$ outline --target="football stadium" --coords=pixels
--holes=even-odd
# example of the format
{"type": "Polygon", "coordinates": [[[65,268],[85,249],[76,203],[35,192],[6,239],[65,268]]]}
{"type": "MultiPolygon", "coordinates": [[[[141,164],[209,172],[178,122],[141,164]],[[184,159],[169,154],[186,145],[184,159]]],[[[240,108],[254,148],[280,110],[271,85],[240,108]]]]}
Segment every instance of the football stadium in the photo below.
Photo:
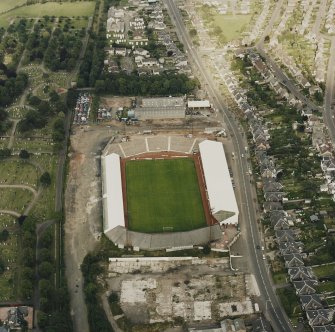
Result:
{"type": "Polygon", "coordinates": [[[103,214],[104,232],[108,238],[121,247],[130,246],[138,249],[155,250],[176,247],[180,248],[201,245],[220,239],[222,234],[220,225],[225,224],[238,225],[238,209],[225,155],[222,143],[214,141],[178,136],[136,136],[125,142],[118,142],[113,138],[103,151],[102,162],[103,182],[102,186],[103,196],[103,214]]]}

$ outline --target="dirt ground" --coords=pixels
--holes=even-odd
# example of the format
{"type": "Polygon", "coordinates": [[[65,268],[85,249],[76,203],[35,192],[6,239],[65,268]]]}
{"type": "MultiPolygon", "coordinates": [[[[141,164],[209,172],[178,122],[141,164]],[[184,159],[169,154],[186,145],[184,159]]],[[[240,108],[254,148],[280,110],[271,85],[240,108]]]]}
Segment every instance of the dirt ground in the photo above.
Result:
{"type": "Polygon", "coordinates": [[[101,99],[101,103],[105,105],[114,109],[121,107],[128,107],[128,108],[132,106],[131,100],[135,98],[127,97],[104,97],[102,98],[101,99]]]}
{"type": "Polygon", "coordinates": [[[94,130],[89,127],[77,127],[74,131],[75,134],[71,136],[71,144],[72,152],[70,156],[70,164],[68,177],[65,194],[65,214],[66,218],[65,227],[65,256],[66,272],[71,300],[71,313],[73,317],[74,325],[74,331],[81,332],[89,332],[86,307],[83,292],[83,281],[80,266],[85,256],[89,251],[93,250],[101,234],[102,228],[101,190],[100,173],[100,150],[104,147],[111,135],[110,129],[103,127],[95,127],[94,130]]]}
{"type": "MultiPolygon", "coordinates": [[[[208,261],[202,260],[193,260],[191,264],[186,261],[159,273],[148,273],[148,267],[140,267],[143,262],[122,262],[111,263],[109,271],[118,270],[121,264],[134,265],[139,269],[137,273],[112,273],[107,280],[110,291],[118,292],[121,306],[126,316],[135,323],[147,323],[168,321],[181,316],[190,323],[201,321],[213,322],[228,316],[225,312],[231,310],[231,304],[242,303],[246,302],[250,312],[253,312],[249,296],[254,296],[253,286],[248,275],[242,274],[234,274],[229,268],[229,264],[221,259],[212,259],[208,261]]],[[[158,264],[151,261],[151,266],[158,264]]],[[[243,315],[244,310],[237,313],[243,315]]]]}

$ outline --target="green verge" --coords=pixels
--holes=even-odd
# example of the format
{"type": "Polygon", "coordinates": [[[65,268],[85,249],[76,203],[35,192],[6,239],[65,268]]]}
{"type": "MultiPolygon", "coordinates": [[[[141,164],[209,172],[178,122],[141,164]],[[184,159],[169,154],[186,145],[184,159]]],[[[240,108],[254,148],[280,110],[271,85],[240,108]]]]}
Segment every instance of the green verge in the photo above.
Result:
{"type": "Polygon", "coordinates": [[[195,166],[193,160],[188,158],[182,159],[128,161],[126,164],[127,198],[129,229],[134,231],[147,232],[151,233],[155,232],[172,231],[187,231],[207,226],[199,188],[195,166]]]}

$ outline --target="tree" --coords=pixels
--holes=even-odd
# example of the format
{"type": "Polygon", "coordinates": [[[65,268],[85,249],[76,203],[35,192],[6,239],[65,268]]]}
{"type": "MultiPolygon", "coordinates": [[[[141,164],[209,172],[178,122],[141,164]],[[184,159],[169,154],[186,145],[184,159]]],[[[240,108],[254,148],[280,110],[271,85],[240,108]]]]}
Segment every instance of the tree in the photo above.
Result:
{"type": "Polygon", "coordinates": [[[39,279],[39,287],[40,293],[42,297],[49,298],[51,296],[53,288],[52,282],[49,280],[45,279],[41,279],[40,281],[39,279]]]}
{"type": "Polygon", "coordinates": [[[205,255],[209,255],[211,251],[211,247],[207,244],[203,247],[203,252],[205,255]]]}
{"type": "Polygon", "coordinates": [[[3,274],[5,270],[5,265],[2,259],[0,257],[0,274],[3,274]]]}
{"type": "Polygon", "coordinates": [[[46,187],[50,186],[51,182],[51,178],[49,173],[48,172],[44,172],[41,176],[40,178],[40,182],[42,186],[46,187]]]}
{"type": "Polygon", "coordinates": [[[38,269],[39,275],[42,278],[47,279],[53,274],[54,270],[52,264],[48,262],[43,262],[39,265],[38,269]]]}
{"type": "Polygon", "coordinates": [[[20,292],[20,297],[24,299],[30,299],[32,295],[33,289],[33,285],[31,281],[27,279],[22,279],[20,285],[20,289],[19,294],[20,292]]]}
{"type": "Polygon", "coordinates": [[[38,255],[38,260],[39,262],[48,261],[52,261],[52,256],[50,251],[51,250],[47,248],[43,248],[39,250],[38,255]]]}
{"type": "Polygon", "coordinates": [[[35,272],[33,268],[28,267],[24,267],[23,269],[22,267],[21,277],[24,279],[33,280],[34,278],[35,272]]]}
{"type": "Polygon", "coordinates": [[[4,241],[3,242],[7,241],[9,237],[9,233],[7,229],[4,229],[0,234],[0,241],[4,241]]]}
{"type": "Polygon", "coordinates": [[[3,148],[5,149],[0,149],[0,158],[7,158],[11,156],[11,150],[7,148],[3,148]]]}
{"type": "Polygon", "coordinates": [[[22,159],[29,159],[30,155],[28,151],[24,150],[21,150],[19,154],[19,157],[22,159]]]}

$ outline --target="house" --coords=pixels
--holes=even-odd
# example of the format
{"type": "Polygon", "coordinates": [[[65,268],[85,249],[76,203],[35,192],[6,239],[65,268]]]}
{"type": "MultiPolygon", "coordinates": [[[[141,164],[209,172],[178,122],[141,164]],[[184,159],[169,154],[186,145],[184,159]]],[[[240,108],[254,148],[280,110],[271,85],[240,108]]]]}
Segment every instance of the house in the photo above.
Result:
{"type": "Polygon", "coordinates": [[[317,280],[313,279],[311,280],[305,280],[297,281],[293,281],[293,284],[296,290],[296,294],[299,295],[313,294],[316,293],[316,288],[314,287],[318,284],[317,280]]]}
{"type": "Polygon", "coordinates": [[[319,221],[319,217],[316,215],[311,215],[310,217],[310,221],[313,222],[315,222],[319,221]]]}
{"type": "Polygon", "coordinates": [[[149,51],[146,50],[142,48],[136,48],[133,52],[133,53],[135,56],[139,56],[146,57],[146,58],[150,57],[150,55],[149,51]]]}
{"type": "Polygon", "coordinates": [[[335,158],[331,157],[323,157],[321,163],[321,167],[324,173],[330,173],[335,172],[335,158]]]}
{"type": "MultiPolygon", "coordinates": [[[[290,225],[288,219],[286,218],[278,218],[277,221],[274,217],[273,220],[271,223],[273,227],[274,230],[280,230],[289,229],[290,225]]],[[[277,212],[275,211],[270,211],[273,212],[277,212]]],[[[279,209],[278,211],[280,211],[279,209]]]]}
{"type": "Polygon", "coordinates": [[[278,230],[275,232],[277,239],[278,242],[290,242],[295,241],[295,237],[296,237],[295,233],[290,229],[286,230],[278,230]]]}
{"type": "Polygon", "coordinates": [[[290,242],[283,242],[279,243],[279,249],[282,255],[295,254],[301,253],[303,245],[302,242],[299,242],[294,241],[290,242]]]}
{"type": "Polygon", "coordinates": [[[284,193],[280,192],[265,192],[264,197],[266,201],[278,202],[282,202],[284,195],[284,193]]]}
{"type": "Polygon", "coordinates": [[[261,140],[263,141],[258,141],[256,145],[256,150],[259,151],[257,150],[265,151],[269,149],[270,147],[269,143],[265,140],[261,140]]]}
{"type": "Polygon", "coordinates": [[[285,262],[285,266],[288,268],[295,267],[299,267],[304,266],[304,262],[302,256],[299,254],[288,254],[283,256],[285,262]]]}
{"type": "Polygon", "coordinates": [[[283,187],[280,183],[271,178],[269,179],[264,179],[263,184],[263,191],[266,192],[281,192],[281,191],[283,187]]]}
{"type": "Polygon", "coordinates": [[[265,178],[276,178],[277,174],[276,168],[275,167],[273,163],[270,163],[266,164],[262,163],[260,166],[260,172],[262,177],[265,178]]]}
{"type": "Polygon", "coordinates": [[[315,277],[310,267],[301,266],[299,267],[293,267],[288,269],[288,273],[291,281],[302,281],[315,280],[315,277]]]}
{"type": "Polygon", "coordinates": [[[305,311],[308,310],[313,310],[322,309],[323,307],[323,305],[320,296],[317,294],[312,294],[308,295],[302,295],[301,294],[300,299],[302,306],[302,307],[305,311]]]}
{"type": "Polygon", "coordinates": [[[306,313],[307,318],[309,322],[309,325],[313,327],[315,326],[319,326],[331,324],[333,320],[334,310],[332,309],[319,309],[317,310],[307,310],[306,313]]]}
{"type": "Polygon", "coordinates": [[[265,213],[268,212],[276,210],[282,210],[283,208],[283,207],[282,203],[278,202],[264,202],[263,205],[263,209],[265,213]]]}
{"type": "Polygon", "coordinates": [[[113,51],[114,49],[114,53],[115,55],[126,56],[127,54],[127,49],[125,48],[114,48],[113,51]]]}

